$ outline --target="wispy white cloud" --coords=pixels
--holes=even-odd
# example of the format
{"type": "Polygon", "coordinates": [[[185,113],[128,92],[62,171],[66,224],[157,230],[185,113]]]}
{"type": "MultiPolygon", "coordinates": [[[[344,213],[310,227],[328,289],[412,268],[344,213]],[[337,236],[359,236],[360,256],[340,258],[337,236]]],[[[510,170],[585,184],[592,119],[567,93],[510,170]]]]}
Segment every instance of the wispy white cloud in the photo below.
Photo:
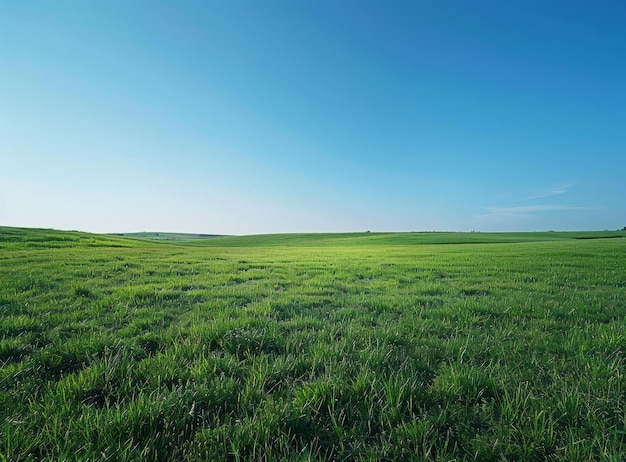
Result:
{"type": "Polygon", "coordinates": [[[499,207],[487,207],[488,214],[494,216],[514,216],[519,217],[530,216],[537,213],[546,212],[581,210],[581,207],[570,205],[545,204],[543,205],[531,205],[521,206],[499,207]]]}
{"type": "Polygon", "coordinates": [[[573,184],[561,183],[562,184],[557,184],[553,186],[542,191],[536,191],[533,195],[522,198],[521,200],[528,200],[541,199],[555,196],[567,193],[573,186],[573,184]]]}
{"type": "Polygon", "coordinates": [[[537,219],[547,219],[551,221],[550,214],[577,211],[585,208],[577,205],[558,203],[557,196],[562,196],[569,192],[574,184],[566,183],[559,183],[530,195],[525,197],[522,197],[505,206],[494,206],[484,207],[483,213],[475,217],[477,221],[483,223],[498,224],[498,226],[512,226],[518,225],[523,222],[528,223],[537,219]],[[543,199],[552,198],[548,203],[541,203],[543,199]]]}

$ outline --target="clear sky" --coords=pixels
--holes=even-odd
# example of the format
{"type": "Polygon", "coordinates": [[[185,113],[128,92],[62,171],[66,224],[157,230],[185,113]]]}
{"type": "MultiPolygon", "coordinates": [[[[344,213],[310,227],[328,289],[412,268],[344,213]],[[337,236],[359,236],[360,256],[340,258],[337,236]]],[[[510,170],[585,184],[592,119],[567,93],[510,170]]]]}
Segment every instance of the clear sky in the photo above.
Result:
{"type": "Polygon", "coordinates": [[[98,1],[0,0],[0,225],[110,232],[157,231],[238,234],[281,232],[451,230],[456,231],[593,230],[626,227],[626,2],[622,0],[371,1],[367,0],[98,1]]]}

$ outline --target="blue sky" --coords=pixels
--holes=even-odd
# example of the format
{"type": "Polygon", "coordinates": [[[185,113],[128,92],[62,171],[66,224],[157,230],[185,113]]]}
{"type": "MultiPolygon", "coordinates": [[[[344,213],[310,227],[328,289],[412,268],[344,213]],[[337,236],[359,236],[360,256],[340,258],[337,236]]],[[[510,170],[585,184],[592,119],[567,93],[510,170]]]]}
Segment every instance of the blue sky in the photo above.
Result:
{"type": "Polygon", "coordinates": [[[245,234],[277,232],[470,230],[494,231],[616,229],[626,225],[626,1],[328,1],[66,1],[0,1],[0,221],[1,225],[69,229],[99,232],[162,231],[245,234]]]}

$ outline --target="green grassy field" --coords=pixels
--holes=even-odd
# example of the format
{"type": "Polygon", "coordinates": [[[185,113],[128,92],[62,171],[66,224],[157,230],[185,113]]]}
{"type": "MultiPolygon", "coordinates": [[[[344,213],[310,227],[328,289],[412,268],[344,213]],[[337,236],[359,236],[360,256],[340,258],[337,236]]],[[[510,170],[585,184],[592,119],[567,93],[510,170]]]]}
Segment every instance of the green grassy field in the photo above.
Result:
{"type": "Polygon", "coordinates": [[[334,460],[623,461],[626,451],[626,232],[568,233],[381,233],[253,236],[179,242],[142,240],[59,231],[0,228],[0,461],[118,460],[334,460]]]}

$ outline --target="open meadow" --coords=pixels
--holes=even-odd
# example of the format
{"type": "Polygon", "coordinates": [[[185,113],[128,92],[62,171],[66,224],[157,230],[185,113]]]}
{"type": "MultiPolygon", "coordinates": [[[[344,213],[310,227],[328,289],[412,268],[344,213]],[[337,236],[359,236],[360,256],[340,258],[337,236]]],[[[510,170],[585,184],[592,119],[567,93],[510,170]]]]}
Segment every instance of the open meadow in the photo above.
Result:
{"type": "Polygon", "coordinates": [[[385,233],[276,235],[161,241],[32,229],[0,228],[0,461],[72,460],[237,461],[241,460],[588,461],[623,461],[626,445],[626,232],[548,233],[385,233]]]}

